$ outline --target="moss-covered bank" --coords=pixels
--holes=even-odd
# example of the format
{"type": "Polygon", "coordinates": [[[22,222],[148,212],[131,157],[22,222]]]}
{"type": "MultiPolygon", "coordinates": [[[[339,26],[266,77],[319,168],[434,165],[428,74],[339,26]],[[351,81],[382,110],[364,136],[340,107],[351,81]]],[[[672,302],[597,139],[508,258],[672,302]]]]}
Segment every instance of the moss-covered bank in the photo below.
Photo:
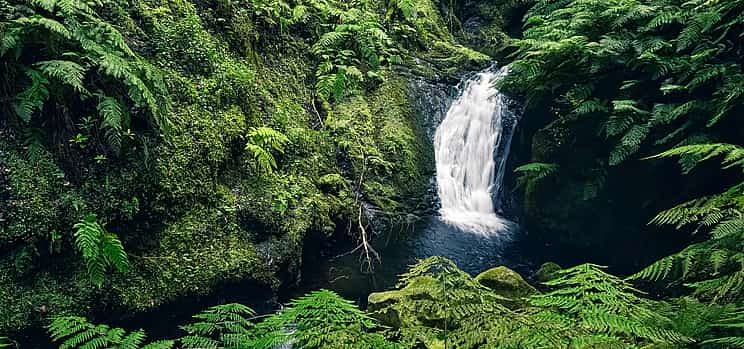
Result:
{"type": "MultiPolygon", "coordinates": [[[[453,82],[461,72],[488,64],[491,57],[457,44],[436,2],[422,1],[412,37],[393,37],[408,49],[400,66],[389,66],[349,96],[328,103],[317,97],[315,88],[318,59],[311,46],[315,35],[307,25],[279,26],[269,22],[262,11],[247,2],[134,0],[106,2],[99,15],[123,34],[124,39],[137,55],[159,69],[168,91],[170,131],[166,137],[135,119],[119,153],[107,148],[95,125],[85,119],[86,104],[65,104],[63,100],[51,101],[45,111],[60,120],[71,120],[63,127],[41,118],[28,126],[9,116],[0,120],[0,332],[13,332],[44,323],[48,317],[64,314],[134,313],[153,309],[185,296],[209,294],[216,285],[245,280],[274,289],[298,283],[303,244],[309,239],[324,239],[353,227],[360,199],[380,209],[389,220],[402,216],[420,203],[414,202],[428,186],[432,165],[432,150],[412,101],[411,78],[453,82]],[[73,243],[73,225],[88,213],[96,213],[108,231],[119,235],[132,265],[125,273],[110,273],[101,289],[91,285],[73,243]],[[269,174],[257,172],[244,148],[253,127],[269,127],[286,135],[290,141],[283,153],[276,152],[277,169],[269,174]],[[42,150],[31,158],[27,133],[39,132],[42,150]]],[[[386,20],[400,20],[401,15],[389,9],[386,20]]],[[[10,10],[1,13],[9,18],[20,14],[10,10]]],[[[381,5],[371,0],[360,7],[381,5]]]]}

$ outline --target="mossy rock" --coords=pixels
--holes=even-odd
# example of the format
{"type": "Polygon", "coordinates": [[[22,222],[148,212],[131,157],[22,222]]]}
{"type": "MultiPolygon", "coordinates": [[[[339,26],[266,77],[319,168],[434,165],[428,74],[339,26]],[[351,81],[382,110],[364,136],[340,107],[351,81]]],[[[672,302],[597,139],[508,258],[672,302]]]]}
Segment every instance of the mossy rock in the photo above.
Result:
{"type": "Polygon", "coordinates": [[[561,266],[555,263],[551,262],[547,262],[542,264],[538,270],[533,274],[533,279],[538,282],[546,282],[555,279],[559,276],[558,271],[562,270],[561,266]]]}
{"type": "Polygon", "coordinates": [[[427,299],[434,300],[438,298],[431,292],[436,289],[438,282],[436,279],[429,277],[420,277],[414,279],[405,287],[399,290],[388,291],[384,292],[372,293],[368,296],[368,311],[372,313],[372,316],[385,325],[396,328],[415,326],[421,323],[421,320],[428,320],[426,319],[419,319],[414,316],[407,317],[398,313],[390,305],[406,301],[427,299]]]}
{"type": "MultiPolygon", "coordinates": [[[[442,319],[436,316],[422,316],[422,314],[416,315],[409,312],[399,312],[389,305],[399,303],[412,302],[418,300],[427,299],[437,301],[437,296],[433,293],[439,285],[439,281],[431,277],[425,276],[413,279],[406,287],[399,290],[388,291],[384,292],[372,293],[368,296],[368,311],[370,315],[384,325],[394,328],[414,328],[426,325],[429,326],[433,323],[440,322],[442,319]]],[[[415,348],[438,349],[445,349],[444,343],[441,339],[422,333],[418,339],[419,345],[415,348]]]]}
{"type": "Polygon", "coordinates": [[[534,287],[530,285],[516,272],[504,266],[500,266],[488,270],[478,275],[475,279],[477,282],[489,288],[499,295],[512,299],[527,297],[538,292],[534,287]]]}

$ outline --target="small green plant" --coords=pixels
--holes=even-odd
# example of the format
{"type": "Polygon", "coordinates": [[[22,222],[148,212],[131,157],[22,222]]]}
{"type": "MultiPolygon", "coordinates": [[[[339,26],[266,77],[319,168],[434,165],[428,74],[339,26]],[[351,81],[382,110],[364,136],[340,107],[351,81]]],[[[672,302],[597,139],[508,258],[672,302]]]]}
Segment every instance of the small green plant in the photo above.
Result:
{"type": "Polygon", "coordinates": [[[75,135],[75,137],[69,140],[70,143],[75,145],[82,149],[86,149],[87,145],[89,139],[88,136],[79,133],[75,135]]]}
{"type": "Polygon", "coordinates": [[[191,348],[195,349],[210,348],[218,348],[223,346],[233,348],[248,348],[252,340],[252,331],[253,325],[248,318],[252,317],[256,314],[252,309],[240,304],[225,304],[211,307],[192,317],[198,321],[182,327],[189,335],[180,338],[183,348],[191,348]]]}
{"type": "Polygon", "coordinates": [[[516,168],[514,172],[519,174],[517,181],[518,186],[523,187],[528,191],[530,191],[542,180],[557,173],[559,169],[559,165],[550,163],[538,163],[536,162],[523,165],[516,168]]]}
{"type": "Polygon", "coordinates": [[[121,272],[128,270],[129,266],[128,259],[121,242],[115,234],[107,232],[102,225],[98,223],[97,218],[95,214],[90,214],[74,225],[75,233],[75,244],[78,250],[82,253],[88,276],[92,283],[98,287],[102,286],[107,269],[112,267],[121,272]]]}
{"type": "Polygon", "coordinates": [[[260,349],[269,349],[277,345],[289,343],[301,348],[316,349],[333,349],[337,348],[362,349],[372,348],[387,349],[400,348],[397,344],[387,341],[381,334],[368,332],[379,328],[376,322],[365,314],[352,302],[345,300],[330,290],[319,290],[297,299],[289,303],[287,308],[259,324],[257,329],[260,334],[251,348],[260,349]]]}
{"type": "Polygon", "coordinates": [[[54,342],[61,342],[60,348],[65,349],[170,349],[174,347],[174,341],[170,340],[157,341],[148,344],[144,344],[146,337],[145,333],[142,329],[129,333],[121,328],[112,328],[106,325],[99,325],[91,324],[87,319],[80,317],[60,317],[53,319],[51,324],[47,327],[49,334],[54,342]]]}
{"type": "Polygon", "coordinates": [[[284,153],[284,146],[290,142],[288,137],[282,133],[271,128],[265,127],[260,127],[256,128],[251,128],[248,135],[248,142],[245,148],[251,159],[251,165],[254,170],[260,174],[271,174],[278,166],[275,158],[273,152],[284,153]]]}

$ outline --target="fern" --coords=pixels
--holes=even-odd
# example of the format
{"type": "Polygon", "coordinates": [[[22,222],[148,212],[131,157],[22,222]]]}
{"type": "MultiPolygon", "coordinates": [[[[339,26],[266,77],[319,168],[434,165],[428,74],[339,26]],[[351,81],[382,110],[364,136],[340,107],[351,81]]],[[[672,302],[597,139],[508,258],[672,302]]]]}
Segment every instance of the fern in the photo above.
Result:
{"type": "Polygon", "coordinates": [[[47,328],[52,340],[56,342],[61,342],[59,349],[169,349],[174,347],[175,341],[158,341],[142,346],[146,338],[144,331],[140,330],[129,333],[120,328],[112,328],[106,325],[96,325],[89,323],[87,319],[80,317],[69,316],[67,317],[55,317],[47,328]]]}
{"type": "Polygon", "coordinates": [[[654,312],[648,301],[636,296],[638,291],[624,281],[602,271],[602,267],[591,264],[585,264],[560,271],[561,276],[544,284],[556,288],[547,294],[534,296],[531,301],[533,306],[544,308],[547,313],[540,316],[576,327],[587,328],[596,333],[610,334],[610,337],[595,337],[593,333],[583,339],[583,343],[574,343],[591,346],[598,340],[607,344],[616,343],[625,336],[629,336],[656,343],[680,344],[690,342],[690,339],[666,327],[660,327],[665,323],[669,323],[668,319],[654,312]]]}
{"type": "Polygon", "coordinates": [[[617,144],[610,154],[609,161],[609,165],[617,165],[621,163],[637,152],[641,147],[641,145],[649,133],[649,128],[645,125],[634,125],[629,129],[621,139],[619,144],[617,144]]]}
{"type": "Polygon", "coordinates": [[[290,142],[287,136],[282,133],[267,127],[260,127],[258,128],[251,128],[248,135],[248,142],[245,149],[251,158],[252,167],[259,173],[266,174],[271,174],[278,166],[275,158],[272,152],[284,153],[284,146],[290,142]]]}
{"type": "Polygon", "coordinates": [[[573,124],[579,129],[584,126],[599,124],[607,140],[600,140],[613,147],[609,160],[610,165],[620,165],[637,153],[647,152],[650,144],[663,144],[675,139],[684,139],[691,136],[693,132],[716,133],[719,122],[741,108],[744,96],[740,56],[728,54],[738,49],[737,39],[741,28],[733,28],[731,23],[740,23],[739,15],[744,7],[743,1],[691,1],[684,4],[668,0],[645,2],[618,0],[574,0],[560,1],[540,0],[533,5],[525,16],[524,38],[516,41],[515,59],[510,65],[513,72],[498,83],[503,89],[525,95],[528,103],[573,124]],[[584,93],[576,94],[576,89],[588,85],[598,85],[584,93]],[[644,108],[652,105],[654,109],[650,112],[644,108]]]}
{"type": "Polygon", "coordinates": [[[182,327],[182,329],[190,334],[180,339],[183,348],[220,348],[224,346],[235,348],[248,347],[248,343],[252,342],[251,331],[253,325],[247,318],[254,316],[255,312],[251,309],[240,304],[227,304],[214,306],[192,317],[198,321],[182,327]]]}
{"type": "Polygon", "coordinates": [[[268,348],[287,343],[308,349],[361,348],[398,348],[397,344],[387,341],[381,334],[369,332],[379,327],[374,320],[366,315],[351,302],[343,299],[333,292],[326,290],[319,290],[294,300],[288,304],[288,308],[258,325],[260,335],[251,347],[257,349],[268,348]]]}
{"type": "Polygon", "coordinates": [[[111,148],[117,152],[121,151],[122,143],[122,135],[123,131],[129,128],[129,116],[116,98],[102,95],[101,94],[97,108],[98,112],[102,119],[100,128],[104,130],[107,143],[111,148]]]}
{"type": "MultiPolygon", "coordinates": [[[[650,223],[664,225],[668,224],[675,225],[678,229],[692,224],[696,225],[694,232],[702,231],[709,234],[709,240],[694,244],[677,253],[659,260],[632,277],[652,280],[673,279],[688,281],[687,285],[695,289],[696,293],[716,300],[727,299],[737,299],[744,290],[744,253],[739,242],[744,241],[744,225],[741,221],[742,217],[742,192],[744,182],[728,188],[725,192],[692,200],[660,213],[650,223]]],[[[650,158],[691,157],[695,160],[692,165],[714,158],[721,158],[723,168],[737,167],[744,169],[744,150],[740,147],[729,144],[697,144],[678,147],[656,155],[650,158]]]]}
{"type": "MultiPolygon", "coordinates": [[[[0,56],[10,69],[26,72],[24,77],[14,83],[21,88],[12,95],[12,108],[18,118],[28,124],[34,122],[34,116],[54,113],[57,108],[51,108],[53,103],[74,98],[85,101],[95,90],[97,95],[107,95],[117,99],[119,106],[115,107],[110,98],[98,104],[98,111],[103,115],[101,124],[107,143],[116,152],[120,152],[121,140],[119,134],[124,123],[125,119],[131,106],[139,107],[143,111],[132,114],[150,121],[152,126],[163,134],[168,135],[168,91],[157,69],[135,55],[117,28],[99,17],[101,2],[89,2],[70,0],[29,0],[27,10],[16,12],[17,17],[4,25],[0,45],[0,56]],[[35,47],[33,54],[23,54],[27,47],[35,47]],[[126,95],[121,96],[121,91],[126,91],[126,95]]],[[[76,116],[65,114],[59,117],[69,124],[75,124],[78,120],[68,120],[76,116]]],[[[38,125],[46,121],[39,120],[38,125]]]]}
{"type": "Polygon", "coordinates": [[[83,80],[86,68],[74,62],[59,60],[52,60],[48,61],[42,61],[33,65],[41,72],[46,75],[72,87],[77,92],[83,95],[89,94],[83,84],[83,80]]]}
{"type": "Polygon", "coordinates": [[[74,225],[75,233],[75,244],[78,250],[82,253],[88,276],[92,283],[100,288],[104,281],[106,271],[109,267],[113,267],[118,271],[122,272],[127,270],[129,265],[127,256],[121,243],[116,235],[108,232],[97,222],[97,217],[93,214],[89,214],[82,220],[74,225]]]}
{"type": "Polygon", "coordinates": [[[31,121],[34,113],[42,109],[50,93],[48,87],[50,81],[37,70],[27,69],[25,75],[31,80],[31,84],[22,92],[15,96],[13,104],[13,108],[16,114],[23,121],[27,123],[31,121]]]}
{"type": "Polygon", "coordinates": [[[517,167],[514,171],[519,174],[517,181],[518,186],[523,187],[529,192],[533,190],[540,181],[557,173],[559,169],[559,165],[555,164],[541,163],[531,163],[517,167]]]}

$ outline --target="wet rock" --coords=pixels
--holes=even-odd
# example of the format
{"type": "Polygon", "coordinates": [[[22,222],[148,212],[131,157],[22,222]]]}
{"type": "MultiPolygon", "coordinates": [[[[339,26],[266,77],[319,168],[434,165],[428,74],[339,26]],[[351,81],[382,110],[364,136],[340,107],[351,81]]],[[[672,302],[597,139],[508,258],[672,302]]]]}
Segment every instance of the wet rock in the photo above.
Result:
{"type": "Polygon", "coordinates": [[[539,292],[534,287],[530,285],[516,272],[504,266],[501,266],[487,270],[478,275],[475,279],[477,282],[489,288],[499,295],[512,299],[519,298],[523,298],[539,292]]]}

